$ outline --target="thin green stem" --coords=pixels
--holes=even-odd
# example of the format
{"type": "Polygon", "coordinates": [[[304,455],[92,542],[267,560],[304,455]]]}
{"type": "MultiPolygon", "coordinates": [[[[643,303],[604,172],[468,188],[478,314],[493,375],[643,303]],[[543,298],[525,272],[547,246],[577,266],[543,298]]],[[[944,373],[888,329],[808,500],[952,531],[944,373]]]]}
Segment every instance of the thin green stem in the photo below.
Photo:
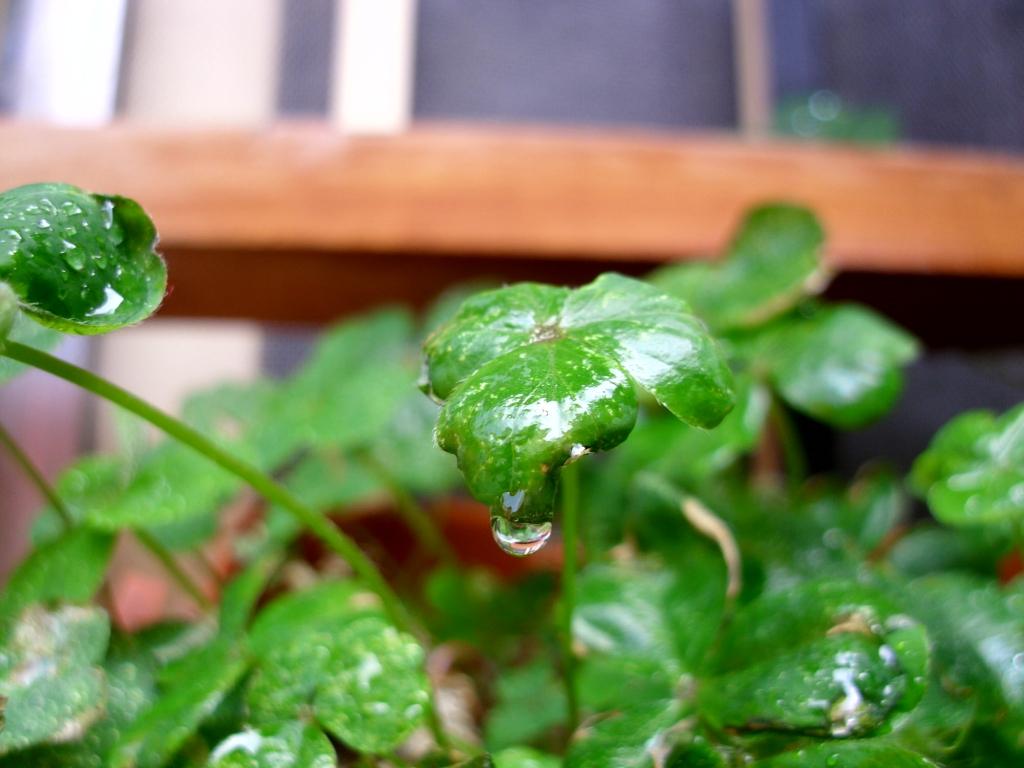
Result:
{"type": "Polygon", "coordinates": [[[574,465],[563,467],[561,480],[563,563],[561,584],[562,600],[560,641],[562,646],[563,671],[568,713],[568,728],[570,735],[577,728],[579,721],[579,710],[576,675],[576,660],[573,648],[572,622],[575,605],[579,518],[579,499],[580,493],[578,467],[574,465]]]}
{"type": "Polygon", "coordinates": [[[280,505],[351,566],[353,570],[381,600],[384,608],[395,623],[408,631],[415,631],[417,627],[397,596],[385,581],[376,567],[351,539],[337,529],[325,515],[304,505],[282,486],[250,464],[235,457],[194,429],[119,387],[83,369],[38,350],[12,341],[7,341],[1,350],[3,355],[68,381],[135,414],[206,457],[219,466],[243,480],[268,501],[280,505]]]}
{"type": "Polygon", "coordinates": [[[805,454],[793,421],[783,404],[778,399],[773,398],[770,410],[770,416],[776,432],[783,454],[788,486],[792,489],[798,488],[807,476],[807,462],[805,454]]]}
{"type": "Polygon", "coordinates": [[[149,532],[144,529],[136,529],[134,532],[136,537],[143,545],[162,565],[178,585],[182,587],[204,612],[213,609],[213,604],[182,567],[172,553],[158,540],[149,532]]]}
{"type": "Polygon", "coordinates": [[[13,437],[1,423],[0,426],[0,441],[13,458],[40,493],[60,517],[66,529],[74,527],[74,519],[70,511],[53,488],[13,437]]]}
{"type": "Polygon", "coordinates": [[[369,451],[362,451],[357,454],[358,460],[372,473],[385,488],[392,499],[398,512],[420,541],[437,557],[446,565],[455,565],[457,561],[455,554],[447,540],[442,534],[435,521],[417,501],[396,479],[389,469],[369,451]]]}

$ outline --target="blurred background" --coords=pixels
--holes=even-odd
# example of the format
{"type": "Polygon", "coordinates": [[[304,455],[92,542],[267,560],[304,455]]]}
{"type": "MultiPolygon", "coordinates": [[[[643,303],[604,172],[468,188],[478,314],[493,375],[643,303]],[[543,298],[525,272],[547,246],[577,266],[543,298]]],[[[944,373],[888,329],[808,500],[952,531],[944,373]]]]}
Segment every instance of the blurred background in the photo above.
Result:
{"type": "MultiPolygon", "coordinates": [[[[809,203],[821,212],[835,245],[828,253],[838,273],[828,295],[870,303],[920,336],[929,351],[911,372],[903,401],[890,419],[861,433],[813,435],[815,468],[847,472],[874,454],[905,468],[943,421],[967,407],[1004,409],[1024,398],[1024,61],[1023,0],[461,0],[0,0],[0,179],[4,186],[58,179],[139,198],[161,230],[174,290],[156,320],[101,340],[67,339],[59,352],[173,411],[196,386],[292,370],[324,322],[375,306],[402,301],[423,307],[445,289],[464,280],[583,282],[606,268],[640,275],[663,261],[714,254],[743,208],[767,195],[809,203]]],[[[82,451],[115,447],[118,429],[108,412],[61,383],[32,372],[0,390],[0,418],[50,478],[82,451]]],[[[40,501],[4,455],[0,457],[0,581],[25,550],[30,519],[40,501]]]]}

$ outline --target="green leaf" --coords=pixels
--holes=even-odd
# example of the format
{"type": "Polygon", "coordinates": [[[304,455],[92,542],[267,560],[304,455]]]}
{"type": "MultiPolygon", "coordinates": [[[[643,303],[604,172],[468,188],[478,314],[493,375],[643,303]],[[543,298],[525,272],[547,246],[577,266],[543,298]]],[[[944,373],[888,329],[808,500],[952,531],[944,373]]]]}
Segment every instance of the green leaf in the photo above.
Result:
{"type": "Polygon", "coordinates": [[[113,549],[114,539],[111,535],[77,527],[33,551],[11,576],[0,597],[0,644],[6,636],[25,608],[32,604],[61,600],[71,602],[88,602],[102,584],[113,549]]]}
{"type": "Polygon", "coordinates": [[[273,471],[292,456],[301,445],[303,425],[279,418],[285,396],[282,385],[266,380],[258,380],[253,382],[224,384],[193,394],[186,399],[182,411],[183,419],[202,433],[217,440],[234,453],[247,459],[264,471],[273,471]]]}
{"type": "MultiPolygon", "coordinates": [[[[128,471],[120,457],[105,455],[94,455],[81,458],[65,468],[58,477],[55,486],[56,495],[61,499],[76,525],[83,519],[90,508],[110,503],[123,491],[128,471]]],[[[31,536],[33,543],[37,547],[59,537],[64,533],[66,526],[58,512],[50,505],[42,509],[33,522],[31,536]]]]}
{"type": "Polygon", "coordinates": [[[0,347],[10,333],[19,314],[17,298],[12,289],[5,283],[0,282],[0,347]]]}
{"type": "Polygon", "coordinates": [[[251,564],[233,579],[224,591],[219,608],[218,629],[221,637],[237,637],[243,633],[252,611],[265,588],[273,570],[274,560],[270,558],[265,558],[251,564]]]}
{"type": "Polygon", "coordinates": [[[6,723],[0,734],[0,755],[42,743],[59,743],[79,739],[90,725],[103,714],[107,692],[104,673],[97,665],[104,655],[109,638],[109,621],[102,609],[67,606],[50,613],[39,607],[31,607],[23,613],[12,631],[9,643],[0,650],[0,700],[7,700],[4,712],[6,723]]]}
{"type": "Polygon", "coordinates": [[[306,445],[344,449],[365,446],[381,433],[414,386],[415,376],[408,358],[413,331],[412,319],[406,312],[399,310],[384,310],[337,326],[321,337],[307,362],[285,386],[279,409],[275,412],[271,426],[284,432],[289,424],[300,426],[300,439],[306,445]]]}
{"type": "MultiPolygon", "coordinates": [[[[648,657],[662,661],[673,660],[682,666],[682,671],[694,671],[702,662],[716,635],[724,610],[726,581],[725,570],[718,557],[697,549],[687,549],[685,558],[675,570],[656,568],[642,562],[626,565],[591,564],[581,572],[577,588],[577,604],[573,619],[573,637],[590,655],[601,654],[622,657],[648,657]]],[[[674,664],[669,664],[671,671],[679,671],[674,664]]]]}
{"type": "Polygon", "coordinates": [[[755,763],[755,768],[938,768],[937,764],[925,757],[888,742],[879,740],[866,740],[847,742],[831,741],[804,748],[755,763]]]}
{"type": "Polygon", "coordinates": [[[264,607],[255,618],[249,631],[249,645],[256,656],[263,657],[299,637],[322,631],[330,633],[359,618],[383,615],[378,599],[353,580],[323,582],[303,590],[289,593],[274,600],[264,607]]]}
{"type": "Polygon", "coordinates": [[[424,665],[424,651],[414,638],[398,631],[383,620],[369,617],[350,624],[337,635],[327,670],[317,687],[314,709],[317,720],[332,734],[358,751],[376,754],[390,752],[409,736],[425,719],[430,697],[424,665]]]}
{"type": "Polygon", "coordinates": [[[822,638],[743,669],[702,683],[699,705],[702,715],[718,729],[742,731],[778,731],[837,738],[866,735],[879,728],[895,709],[907,690],[907,679],[894,651],[873,638],[853,630],[822,638]]]}
{"type": "MultiPolygon", "coordinates": [[[[42,351],[49,351],[55,348],[63,338],[59,332],[35,322],[23,313],[19,312],[13,319],[13,324],[5,338],[42,351]]],[[[26,366],[7,357],[0,356],[0,384],[16,376],[26,370],[26,366]]],[[[2,340],[0,340],[0,348],[2,348],[2,340]]]]}
{"type": "MultiPolygon", "coordinates": [[[[503,671],[497,682],[496,701],[487,718],[485,742],[489,750],[496,751],[535,741],[555,727],[564,723],[568,714],[564,691],[550,664],[541,658],[527,665],[503,671]]],[[[502,765],[495,755],[497,765],[502,765]]]]}
{"type": "Polygon", "coordinates": [[[445,399],[436,430],[439,446],[455,455],[474,495],[517,524],[548,521],[560,467],[587,452],[610,449],[626,438],[634,425],[637,409],[634,384],[646,390],[679,418],[705,428],[718,424],[732,406],[731,376],[713,341],[683,303],[640,282],[609,273],[583,288],[571,290],[526,283],[480,294],[465,302],[453,320],[434,334],[426,344],[428,380],[433,396],[445,399]]]}
{"type": "Polygon", "coordinates": [[[774,204],[755,208],[747,214],[723,261],[714,264],[696,263],[665,267],[650,278],[656,286],[689,302],[696,312],[714,328],[724,330],[758,325],[791,308],[806,294],[818,292],[825,282],[820,257],[824,234],[819,222],[811,211],[794,205],[774,204]]]}
{"type": "Polygon", "coordinates": [[[286,487],[305,504],[321,511],[330,512],[361,502],[382,498],[386,492],[380,482],[361,462],[335,451],[325,450],[308,454],[290,471],[285,480],[286,487]]]}
{"type": "Polygon", "coordinates": [[[656,764],[652,756],[661,749],[664,732],[681,718],[679,705],[674,702],[661,702],[616,713],[588,727],[582,728],[568,749],[565,760],[565,768],[654,768],[656,764]]]}
{"type": "Polygon", "coordinates": [[[434,495],[458,488],[460,483],[460,476],[453,456],[435,449],[433,431],[439,415],[439,406],[418,392],[413,392],[404,399],[395,412],[391,421],[369,448],[375,462],[388,469],[390,475],[404,488],[412,493],[434,495]]]}
{"type": "Polygon", "coordinates": [[[89,525],[103,530],[114,531],[124,528],[139,528],[154,529],[197,518],[212,516],[242,486],[236,478],[187,446],[174,442],[165,442],[143,459],[121,494],[112,500],[102,499],[86,511],[86,520],[89,525]]]}
{"type": "Polygon", "coordinates": [[[912,471],[912,482],[917,492],[926,499],[933,513],[943,522],[950,525],[985,525],[1007,520],[1020,520],[1024,513],[1024,403],[999,416],[987,411],[974,411],[962,414],[948,423],[936,434],[928,448],[916,461],[912,471]]]}
{"type": "Polygon", "coordinates": [[[938,574],[914,580],[907,588],[908,600],[912,601],[916,613],[928,626],[936,646],[936,656],[951,682],[990,709],[1001,710],[1008,706],[1015,710],[1017,718],[1024,727],[1024,585],[1003,589],[990,581],[964,574],[938,574]]]}
{"type": "Polygon", "coordinates": [[[624,440],[634,425],[638,408],[633,384],[615,363],[574,340],[564,339],[548,344],[529,344],[517,352],[493,359],[454,392],[441,411],[437,427],[438,445],[456,456],[472,494],[500,514],[524,523],[549,521],[557,486],[559,468],[572,459],[591,451],[608,450],[624,440]]]}
{"type": "Polygon", "coordinates": [[[764,595],[739,609],[716,649],[716,666],[722,671],[743,668],[753,659],[764,658],[766,653],[779,652],[837,631],[844,626],[866,628],[878,636],[884,636],[888,628],[905,624],[906,616],[898,601],[879,588],[858,582],[825,578],[787,586],[784,590],[764,595]]]}
{"type": "Polygon", "coordinates": [[[213,750],[208,764],[209,768],[333,768],[337,763],[335,752],[328,738],[315,726],[298,722],[287,722],[282,724],[258,729],[249,728],[228,737],[213,750]]]}
{"type": "Polygon", "coordinates": [[[157,234],[152,222],[138,204],[124,197],[96,195],[66,184],[37,184],[15,188],[0,195],[0,280],[8,283],[19,297],[22,309],[41,323],[62,331],[81,334],[102,333],[141,321],[153,313],[162,301],[166,285],[166,267],[155,249],[157,234]]]}
{"type": "Polygon", "coordinates": [[[891,408],[902,391],[903,381],[902,368],[918,355],[918,344],[913,338],[875,313],[853,304],[818,309],[811,317],[795,316],[780,319],[758,335],[755,365],[767,370],[780,394],[791,406],[817,419],[841,428],[855,428],[875,420],[891,408]]]}
{"type": "Polygon", "coordinates": [[[149,708],[123,732],[108,757],[109,768],[160,768],[176,753],[196,731],[205,718],[211,715],[223,699],[245,672],[247,663],[232,642],[216,642],[197,652],[189,664],[190,674],[179,675],[149,708]]]}
{"type": "Polygon", "coordinates": [[[493,759],[495,768],[560,768],[562,762],[558,757],[525,747],[510,747],[494,754],[493,759]]]}

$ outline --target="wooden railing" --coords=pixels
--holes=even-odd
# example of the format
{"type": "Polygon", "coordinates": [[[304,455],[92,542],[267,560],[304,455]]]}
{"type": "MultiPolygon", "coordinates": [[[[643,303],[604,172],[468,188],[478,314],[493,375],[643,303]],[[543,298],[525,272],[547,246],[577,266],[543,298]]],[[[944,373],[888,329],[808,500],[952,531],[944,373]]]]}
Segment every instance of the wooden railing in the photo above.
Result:
{"type": "Polygon", "coordinates": [[[0,185],[6,187],[43,179],[63,179],[97,190],[119,192],[139,199],[157,220],[178,291],[168,304],[171,312],[285,319],[328,316],[339,296],[361,306],[378,300],[418,298],[466,275],[490,271],[510,279],[535,273],[540,262],[554,272],[609,265],[635,271],[660,262],[712,254],[722,247],[743,209],[762,200],[805,202],[819,212],[829,233],[827,258],[838,271],[1024,278],[1024,161],[1014,157],[944,150],[855,148],[774,141],[751,143],[723,136],[688,136],[540,128],[425,126],[395,137],[346,137],[320,124],[278,124],[266,130],[176,131],[120,124],[98,130],[70,130],[8,122],[0,125],[0,185]]]}

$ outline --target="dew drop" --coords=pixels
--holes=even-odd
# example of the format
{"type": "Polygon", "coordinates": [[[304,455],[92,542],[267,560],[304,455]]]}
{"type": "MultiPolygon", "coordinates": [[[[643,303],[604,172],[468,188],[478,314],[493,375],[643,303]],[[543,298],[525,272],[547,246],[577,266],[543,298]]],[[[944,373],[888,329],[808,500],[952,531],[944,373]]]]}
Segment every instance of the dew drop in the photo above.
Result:
{"type": "Polygon", "coordinates": [[[508,554],[519,557],[527,556],[536,552],[545,546],[551,534],[552,528],[551,522],[530,523],[513,521],[501,515],[492,515],[491,520],[492,535],[495,541],[502,550],[508,554]]]}

